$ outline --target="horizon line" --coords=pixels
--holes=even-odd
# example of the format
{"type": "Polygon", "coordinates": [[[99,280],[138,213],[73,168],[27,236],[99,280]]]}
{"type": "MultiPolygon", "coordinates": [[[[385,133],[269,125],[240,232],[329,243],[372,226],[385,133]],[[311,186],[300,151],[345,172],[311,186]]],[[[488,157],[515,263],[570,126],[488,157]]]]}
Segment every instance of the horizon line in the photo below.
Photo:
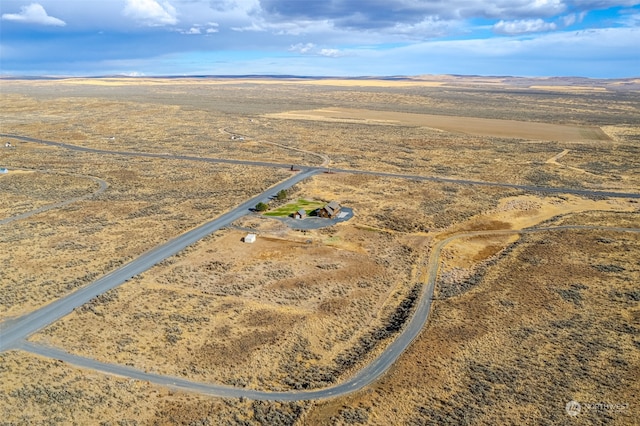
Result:
{"type": "Polygon", "coordinates": [[[123,74],[83,75],[49,74],[35,75],[9,74],[0,74],[0,79],[5,80],[51,80],[74,79],[104,79],[108,78],[137,79],[181,79],[198,78],[203,79],[210,78],[233,79],[263,78],[282,79],[327,80],[335,79],[346,80],[381,80],[412,81],[438,77],[471,78],[499,78],[539,80],[564,80],[575,79],[593,81],[612,81],[640,79],[640,76],[602,78],[581,76],[538,76],[463,74],[427,74],[405,75],[368,75],[352,76],[330,75],[305,75],[268,73],[228,74],[153,74],[149,75],[121,73],[123,74]]]}

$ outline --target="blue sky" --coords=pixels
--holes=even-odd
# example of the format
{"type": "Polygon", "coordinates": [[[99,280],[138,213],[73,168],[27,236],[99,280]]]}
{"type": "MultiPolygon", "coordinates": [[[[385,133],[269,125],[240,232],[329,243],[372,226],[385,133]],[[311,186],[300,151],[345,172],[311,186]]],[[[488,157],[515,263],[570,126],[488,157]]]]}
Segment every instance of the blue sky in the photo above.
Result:
{"type": "Polygon", "coordinates": [[[4,75],[46,75],[87,76],[121,74],[131,75],[280,74],[323,76],[375,76],[443,74],[538,76],[578,76],[600,78],[640,77],[640,0],[314,0],[0,0],[0,73],[4,75]]]}

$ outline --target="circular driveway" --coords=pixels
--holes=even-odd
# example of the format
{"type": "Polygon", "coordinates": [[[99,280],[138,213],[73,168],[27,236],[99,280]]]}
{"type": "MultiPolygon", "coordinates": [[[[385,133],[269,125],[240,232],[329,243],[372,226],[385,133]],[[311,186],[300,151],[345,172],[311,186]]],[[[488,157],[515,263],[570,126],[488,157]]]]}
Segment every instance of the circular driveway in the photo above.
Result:
{"type": "Polygon", "coordinates": [[[323,228],[331,226],[341,222],[344,222],[352,218],[354,214],[352,208],[342,207],[337,217],[331,219],[311,216],[311,217],[308,216],[302,219],[295,219],[291,217],[269,217],[275,219],[276,219],[286,224],[290,228],[296,230],[310,230],[323,228]]]}

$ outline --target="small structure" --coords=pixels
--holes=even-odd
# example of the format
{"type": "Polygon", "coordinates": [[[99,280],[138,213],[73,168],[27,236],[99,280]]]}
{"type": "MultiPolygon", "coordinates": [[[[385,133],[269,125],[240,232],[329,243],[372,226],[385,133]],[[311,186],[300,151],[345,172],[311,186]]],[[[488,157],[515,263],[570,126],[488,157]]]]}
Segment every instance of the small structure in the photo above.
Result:
{"type": "Polygon", "coordinates": [[[12,147],[12,144],[10,142],[6,142],[5,145],[5,147],[10,148],[12,147]]]}
{"type": "Polygon", "coordinates": [[[332,201],[326,205],[318,210],[317,214],[319,217],[328,218],[333,218],[338,215],[341,209],[341,207],[339,203],[335,201],[332,201]]]}
{"type": "Polygon", "coordinates": [[[0,168],[0,174],[6,174],[8,173],[8,169],[6,168],[0,168]]]}
{"type": "Polygon", "coordinates": [[[254,243],[256,240],[256,234],[250,233],[251,234],[247,234],[243,239],[244,242],[247,243],[254,243]]]}
{"type": "Polygon", "coordinates": [[[305,209],[301,209],[293,213],[293,218],[296,219],[304,219],[307,215],[305,209]]]}

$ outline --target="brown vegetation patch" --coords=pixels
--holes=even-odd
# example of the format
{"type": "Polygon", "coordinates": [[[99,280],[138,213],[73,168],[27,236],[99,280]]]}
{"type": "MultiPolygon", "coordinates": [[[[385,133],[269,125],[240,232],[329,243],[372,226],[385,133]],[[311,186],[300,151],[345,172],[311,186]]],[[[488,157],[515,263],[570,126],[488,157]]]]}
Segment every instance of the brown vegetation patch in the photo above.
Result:
{"type": "Polygon", "coordinates": [[[505,246],[494,244],[489,244],[484,247],[481,251],[476,254],[473,260],[476,261],[480,261],[485,260],[493,256],[503,250],[505,246]]]}
{"type": "Polygon", "coordinates": [[[233,367],[238,364],[244,364],[249,358],[252,352],[264,345],[273,345],[278,343],[278,333],[274,331],[252,331],[248,333],[240,336],[234,335],[233,339],[229,338],[226,343],[207,343],[194,349],[197,353],[196,357],[201,365],[212,365],[218,367],[233,367]]]}
{"type": "Polygon", "coordinates": [[[509,223],[497,220],[493,220],[481,218],[482,219],[472,221],[467,226],[467,224],[460,229],[460,232],[469,231],[474,231],[483,230],[481,231],[490,230],[507,230],[512,228],[512,225],[509,223]]]}
{"type": "MultiPolygon", "coordinates": [[[[291,231],[278,221],[248,216],[230,229],[213,235],[117,289],[95,299],[32,338],[77,354],[195,380],[264,389],[309,389],[337,382],[381,352],[412,310],[431,244],[465,229],[520,229],[544,222],[639,227],[638,204],[631,200],[532,195],[504,188],[338,173],[317,176],[298,185],[289,196],[340,202],[353,208],[356,216],[347,223],[312,232],[291,231]],[[256,244],[240,243],[249,228],[259,234],[256,244]]],[[[637,395],[637,319],[637,238],[625,234],[585,231],[527,237],[485,236],[455,241],[444,251],[431,324],[383,380],[355,395],[314,403],[285,403],[211,398],[90,372],[17,351],[0,354],[2,421],[9,423],[76,423],[223,424],[291,424],[560,423],[569,421],[563,410],[567,400],[625,403],[637,395]]],[[[572,93],[566,88],[530,89],[541,81],[441,76],[405,82],[197,81],[120,79],[75,81],[3,81],[0,108],[1,131],[103,149],[270,161],[294,166],[319,165],[329,157],[330,167],[549,186],[634,191],[640,186],[638,108],[632,82],[545,80],[544,85],[607,87],[607,91],[572,93]],[[313,119],[291,120],[264,116],[302,110],[317,115],[313,119]],[[569,149],[551,165],[546,161],[569,149]],[[611,141],[598,133],[601,125],[611,141]]],[[[85,153],[0,138],[0,148],[9,140],[16,148],[1,151],[3,167],[53,171],[49,179],[25,180],[5,193],[11,206],[1,211],[8,215],[94,188],[96,184],[70,176],[97,176],[111,184],[102,195],[2,227],[0,245],[0,313],[6,318],[30,311],[88,283],[152,247],[215,217],[290,174],[288,170],[85,153]]],[[[633,410],[578,418],[594,424],[631,424],[638,415],[633,410]]]]}
{"type": "Polygon", "coordinates": [[[320,403],[307,414],[306,420],[314,424],[333,424],[345,410],[365,410],[371,424],[473,423],[480,424],[549,422],[563,424],[572,420],[564,410],[567,402],[621,404],[622,410],[583,410],[577,419],[586,424],[633,424],[636,417],[635,396],[640,390],[634,378],[638,374],[637,333],[633,320],[638,315],[634,285],[640,278],[640,271],[631,259],[640,242],[635,234],[582,231],[569,231],[532,235],[509,256],[490,269],[476,288],[458,297],[437,301],[429,323],[419,338],[398,363],[380,382],[357,394],[320,403]],[[593,264],[628,265],[616,272],[594,272],[593,264]],[[604,238],[611,242],[599,243],[604,238]]]}
{"type": "Polygon", "coordinates": [[[36,171],[22,171],[18,170],[1,177],[0,182],[0,192],[3,198],[0,208],[0,220],[28,212],[44,206],[87,195],[98,189],[97,183],[88,178],[63,174],[47,173],[36,171]]]}
{"type": "MultiPolygon", "coordinates": [[[[528,196],[504,197],[495,208],[474,216],[469,220],[452,226],[444,232],[439,234],[438,239],[468,232],[517,229],[522,229],[538,225],[558,216],[591,210],[614,211],[624,214],[634,209],[633,204],[625,200],[592,200],[573,196],[549,197],[528,196]]],[[[518,240],[519,236],[515,234],[478,235],[466,238],[456,239],[446,246],[442,254],[443,264],[442,269],[448,273],[448,278],[455,282],[468,279],[475,274],[474,269],[478,262],[488,261],[518,240]]]]}
{"type": "MultiPolygon", "coordinates": [[[[413,266],[419,257],[417,249],[425,243],[423,239],[408,240],[404,238],[341,227],[330,231],[331,246],[322,244],[324,230],[307,232],[303,238],[293,230],[268,239],[262,228],[254,244],[241,243],[241,232],[228,231],[209,238],[118,289],[117,296],[106,299],[88,309],[82,309],[56,323],[37,336],[36,340],[62,346],[75,353],[137,366],[148,370],[200,380],[266,389],[320,387],[334,381],[349,369],[336,365],[337,355],[346,353],[365,336],[389,319],[411,289],[408,285],[415,279],[413,266]],[[313,244],[299,244],[299,238],[312,239],[313,244]]],[[[350,368],[369,356],[372,348],[378,348],[376,339],[370,338],[369,346],[348,359],[350,368]]]]}
{"type": "Polygon", "coordinates": [[[193,393],[182,392],[144,382],[111,376],[77,368],[56,360],[46,359],[23,352],[15,351],[0,354],[0,376],[2,383],[0,390],[0,405],[2,413],[2,422],[9,424],[100,424],[108,421],[117,424],[153,424],[164,425],[187,424],[236,424],[242,421],[251,421],[255,424],[293,424],[304,412],[309,403],[305,402],[286,403],[214,398],[193,393]]]}
{"type": "Polygon", "coordinates": [[[27,146],[21,145],[10,153],[13,162],[34,168],[51,167],[51,173],[26,173],[1,179],[0,184],[6,189],[8,200],[18,204],[0,207],[9,216],[81,195],[91,194],[96,188],[96,183],[86,178],[74,176],[70,173],[91,174],[109,182],[109,188],[100,195],[1,226],[0,247],[0,261],[3,265],[0,282],[0,317],[16,316],[34,309],[92,281],[145,251],[211,219],[289,174],[262,168],[252,171],[242,166],[216,165],[197,163],[178,164],[164,160],[108,158],[92,154],[69,156],[65,150],[58,149],[44,154],[36,144],[27,146]]]}

